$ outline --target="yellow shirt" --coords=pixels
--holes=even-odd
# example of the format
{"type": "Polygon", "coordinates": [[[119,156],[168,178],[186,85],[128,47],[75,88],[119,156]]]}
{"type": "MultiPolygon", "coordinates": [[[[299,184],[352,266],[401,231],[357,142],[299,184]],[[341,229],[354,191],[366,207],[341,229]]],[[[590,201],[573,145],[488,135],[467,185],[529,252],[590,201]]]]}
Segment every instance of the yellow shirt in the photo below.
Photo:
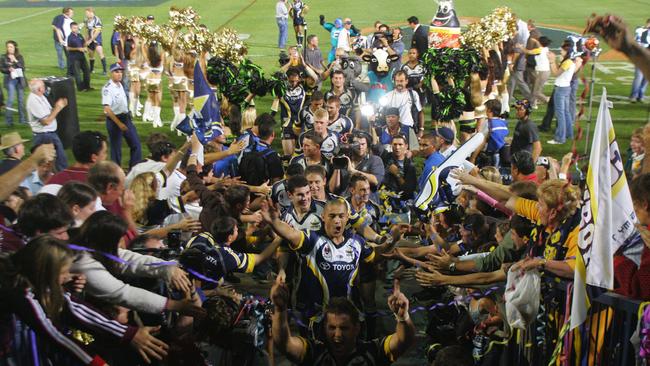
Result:
{"type": "MultiPolygon", "coordinates": [[[[515,202],[515,212],[520,215],[525,217],[536,223],[539,226],[541,226],[539,211],[537,201],[521,198],[517,198],[515,202]]],[[[568,234],[565,241],[562,245],[566,250],[563,260],[573,269],[575,269],[575,259],[578,254],[578,243],[579,225],[576,225],[568,234]]],[[[559,228],[552,232],[548,229],[544,229],[549,233],[545,244],[544,257],[548,260],[557,260],[556,256],[557,250],[553,244],[559,240],[561,235],[559,228]]]]}

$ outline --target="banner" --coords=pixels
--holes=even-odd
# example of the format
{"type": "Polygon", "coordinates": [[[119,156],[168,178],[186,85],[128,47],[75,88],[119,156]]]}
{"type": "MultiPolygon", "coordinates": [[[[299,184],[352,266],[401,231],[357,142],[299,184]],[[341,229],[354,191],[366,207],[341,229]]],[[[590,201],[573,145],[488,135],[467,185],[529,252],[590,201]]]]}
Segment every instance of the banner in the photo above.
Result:
{"type": "MultiPolygon", "coordinates": [[[[586,320],[589,302],[585,286],[590,285],[612,290],[614,283],[614,254],[621,249],[622,253],[629,252],[629,247],[641,245],[638,231],[634,226],[637,222],[627,181],[623,168],[623,163],[617,143],[609,109],[611,104],[607,99],[606,90],[604,87],[595,128],[587,175],[587,186],[584,193],[582,205],[582,216],[578,243],[579,247],[579,255],[576,261],[571,319],[571,330],[586,320]]],[[[641,258],[635,253],[632,259],[638,266],[641,258]]]]}

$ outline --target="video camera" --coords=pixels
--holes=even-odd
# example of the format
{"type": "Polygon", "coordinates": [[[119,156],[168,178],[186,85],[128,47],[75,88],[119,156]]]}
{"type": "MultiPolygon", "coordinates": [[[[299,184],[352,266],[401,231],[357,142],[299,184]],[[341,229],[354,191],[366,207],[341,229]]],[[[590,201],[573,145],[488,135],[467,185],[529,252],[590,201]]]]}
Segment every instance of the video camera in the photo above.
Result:
{"type": "Polygon", "coordinates": [[[336,146],[333,152],[332,162],[334,169],[338,169],[345,170],[348,168],[348,160],[359,152],[359,143],[349,143],[336,146]]]}

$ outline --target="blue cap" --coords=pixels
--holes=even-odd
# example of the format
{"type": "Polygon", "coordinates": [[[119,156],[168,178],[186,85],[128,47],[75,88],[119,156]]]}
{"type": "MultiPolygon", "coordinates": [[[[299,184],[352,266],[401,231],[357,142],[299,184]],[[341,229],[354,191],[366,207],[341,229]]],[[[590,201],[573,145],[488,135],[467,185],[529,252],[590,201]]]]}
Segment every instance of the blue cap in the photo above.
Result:
{"type": "Polygon", "coordinates": [[[335,27],[339,28],[343,26],[343,22],[341,18],[336,18],[334,22],[335,27]]]}
{"type": "Polygon", "coordinates": [[[110,72],[113,72],[119,70],[124,70],[120,63],[114,63],[110,65],[110,72]]]}
{"type": "Polygon", "coordinates": [[[441,127],[432,131],[433,135],[439,136],[443,138],[446,142],[450,144],[453,143],[455,136],[453,130],[447,127],[441,127]]]}

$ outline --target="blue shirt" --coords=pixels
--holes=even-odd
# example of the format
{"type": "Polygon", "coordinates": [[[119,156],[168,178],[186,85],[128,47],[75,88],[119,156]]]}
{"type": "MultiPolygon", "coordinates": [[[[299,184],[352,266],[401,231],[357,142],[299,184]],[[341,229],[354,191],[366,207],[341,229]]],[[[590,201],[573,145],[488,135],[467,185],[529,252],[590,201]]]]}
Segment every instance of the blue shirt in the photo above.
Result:
{"type": "Polygon", "coordinates": [[[490,134],[486,150],[486,152],[490,153],[494,153],[498,152],[505,144],[505,138],[509,132],[507,125],[507,121],[503,119],[499,118],[488,119],[488,123],[490,134]]]}
{"type": "MultiPolygon", "coordinates": [[[[63,35],[63,27],[65,16],[62,14],[58,14],[60,15],[55,16],[51,24],[61,31],[63,35]]],[[[55,30],[53,30],[53,38],[55,42],[58,42],[58,39],[57,34],[55,30]]]]}
{"type": "MultiPolygon", "coordinates": [[[[84,37],[79,34],[72,33],[68,36],[67,45],[68,47],[73,48],[85,48],[85,42],[84,37]]],[[[77,51],[68,51],[71,52],[75,52],[79,54],[83,54],[83,52],[77,51]]]]}
{"type": "Polygon", "coordinates": [[[367,94],[367,100],[373,103],[378,104],[381,97],[393,90],[393,83],[392,78],[394,70],[395,69],[391,69],[387,75],[383,77],[379,77],[374,71],[368,71],[367,76],[368,74],[370,89],[367,94]]]}
{"type": "Polygon", "coordinates": [[[429,156],[425,161],[422,173],[418,180],[418,187],[420,191],[421,191],[428,180],[428,176],[433,170],[433,169],[438,167],[445,161],[445,157],[440,153],[436,151],[429,156]]]}
{"type": "Polygon", "coordinates": [[[223,283],[223,277],[233,272],[241,272],[250,273],[254,269],[255,263],[254,254],[239,253],[234,251],[228,246],[224,246],[217,243],[210,233],[204,232],[190,239],[188,243],[188,248],[193,248],[201,251],[204,255],[204,265],[205,273],[202,274],[220,283],[223,283]]]}

